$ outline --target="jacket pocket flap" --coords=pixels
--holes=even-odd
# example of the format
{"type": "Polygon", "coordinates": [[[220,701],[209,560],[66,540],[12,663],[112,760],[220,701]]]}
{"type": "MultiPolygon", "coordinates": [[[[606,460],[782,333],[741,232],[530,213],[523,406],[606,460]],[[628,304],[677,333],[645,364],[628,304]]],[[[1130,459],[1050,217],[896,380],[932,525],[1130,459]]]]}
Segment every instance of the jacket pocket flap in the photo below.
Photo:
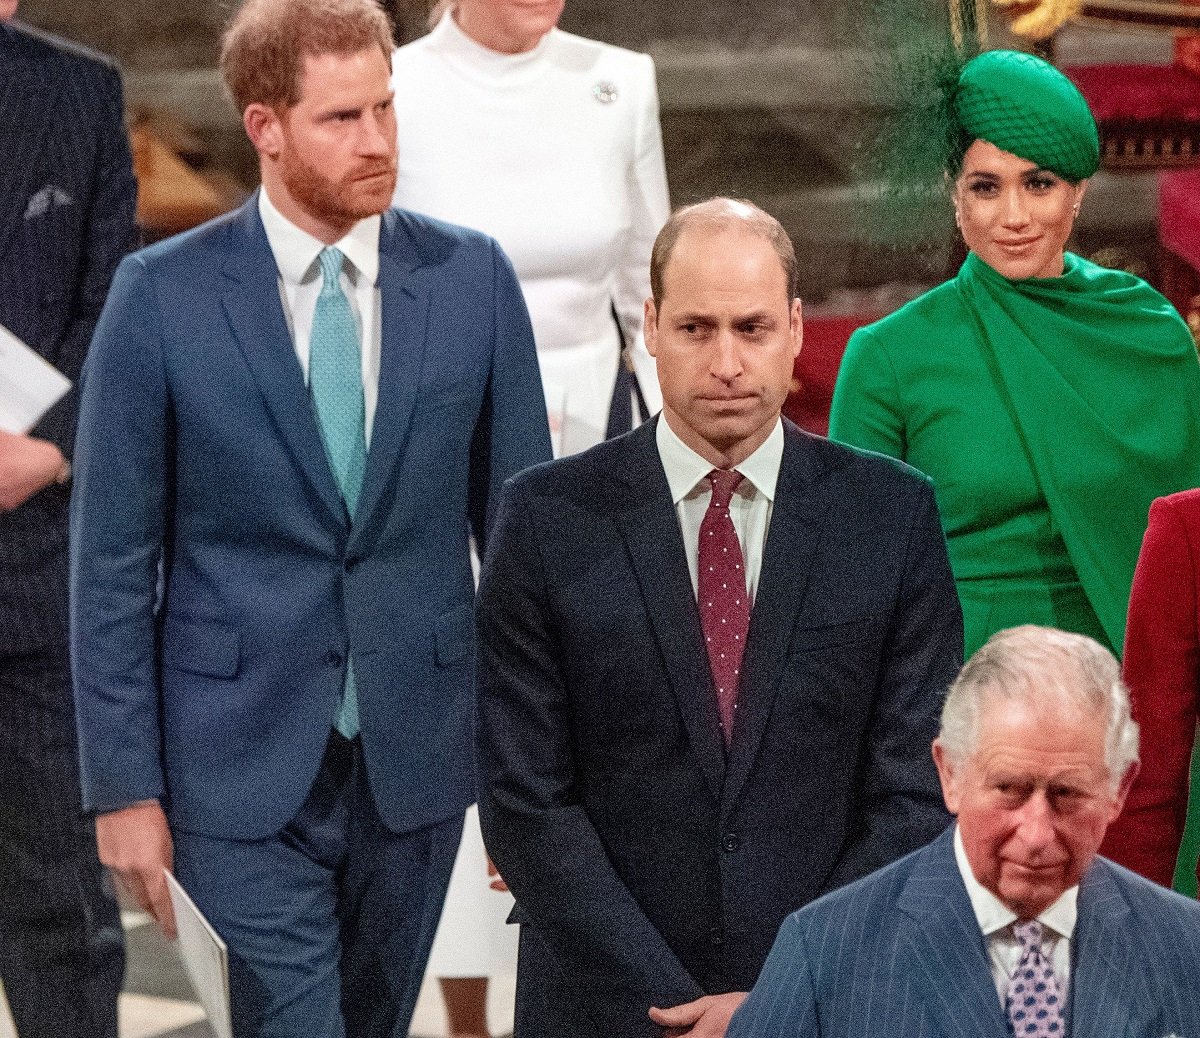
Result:
{"type": "Polygon", "coordinates": [[[168,624],[164,631],[163,646],[163,661],[166,666],[187,672],[216,677],[229,678],[237,674],[240,652],[240,640],[237,632],[219,624],[192,621],[181,623],[168,624]]]}
{"type": "Polygon", "coordinates": [[[794,630],[791,642],[792,652],[828,648],[860,642],[871,636],[874,626],[874,617],[864,617],[853,620],[826,624],[794,630]]]}

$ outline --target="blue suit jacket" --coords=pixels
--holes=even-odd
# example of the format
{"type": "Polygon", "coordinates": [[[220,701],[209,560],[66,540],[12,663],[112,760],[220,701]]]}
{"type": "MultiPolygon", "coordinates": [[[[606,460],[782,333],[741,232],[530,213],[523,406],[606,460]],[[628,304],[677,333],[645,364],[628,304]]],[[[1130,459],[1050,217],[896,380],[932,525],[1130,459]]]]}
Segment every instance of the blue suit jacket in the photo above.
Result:
{"type": "MultiPolygon", "coordinates": [[[[12,23],[0,23],[0,292],[0,322],[76,383],[116,265],[134,245],[135,184],[126,132],[120,77],[112,62],[73,44],[12,23]]],[[[65,646],[67,635],[67,565],[68,489],[51,485],[0,518],[0,655],[37,648],[65,646]]],[[[32,429],[32,435],[55,443],[68,459],[72,456],[78,401],[74,388],[32,429]]]]}
{"type": "Polygon", "coordinates": [[[72,511],[72,630],[85,800],[94,810],[112,809],[148,798],[164,798],[172,825],[211,835],[252,839],[277,831],[295,814],[316,775],[340,697],[348,652],[355,666],[366,768],[382,819],[396,832],[414,829],[460,812],[474,797],[469,741],[474,651],[469,534],[483,543],[500,487],[510,475],[549,456],[549,441],[531,330],[517,282],[499,246],[482,235],[395,209],[384,213],[380,241],[382,348],[379,394],[363,489],[352,524],[334,482],[280,302],[276,268],[254,198],[237,212],[130,257],[119,267],[85,372],[72,511]]]}
{"type": "MultiPolygon", "coordinates": [[[[931,845],[795,913],[785,922],[757,985],[732,1022],[727,1038],[843,1038],[1006,1038],[1010,1035],[989,969],[986,947],[955,862],[952,827],[931,845]]],[[[1072,1038],[1157,1038],[1200,1035],[1200,905],[1152,883],[1102,858],[1096,858],[1080,885],[1077,925],[1073,942],[1068,1035],[1072,1038]]]]}
{"type": "Polygon", "coordinates": [[[677,518],[656,445],[654,422],[626,436],[526,473],[509,484],[480,585],[480,814],[486,840],[523,913],[517,1032],[525,1038],[585,1035],[661,1038],[646,1010],[753,985],[783,919],[801,905],[924,844],[947,823],[929,751],[943,692],[962,662],[961,617],[930,484],[908,466],[807,434],[788,423],[774,506],[746,646],[737,720],[728,754],[722,743],[701,626],[677,518]]]}

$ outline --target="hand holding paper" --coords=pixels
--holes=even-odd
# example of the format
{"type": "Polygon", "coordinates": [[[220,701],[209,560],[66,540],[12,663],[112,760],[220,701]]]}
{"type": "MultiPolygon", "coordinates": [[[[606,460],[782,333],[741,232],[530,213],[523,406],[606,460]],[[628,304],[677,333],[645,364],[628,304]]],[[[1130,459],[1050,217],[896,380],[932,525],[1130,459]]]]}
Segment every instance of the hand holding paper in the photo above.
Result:
{"type": "Polygon", "coordinates": [[[112,871],[120,884],[142,909],[152,915],[165,935],[173,939],[176,935],[176,924],[171,900],[163,873],[173,868],[173,843],[164,812],[157,801],[149,801],[98,815],[96,821],[97,845],[100,861],[112,871]]]}

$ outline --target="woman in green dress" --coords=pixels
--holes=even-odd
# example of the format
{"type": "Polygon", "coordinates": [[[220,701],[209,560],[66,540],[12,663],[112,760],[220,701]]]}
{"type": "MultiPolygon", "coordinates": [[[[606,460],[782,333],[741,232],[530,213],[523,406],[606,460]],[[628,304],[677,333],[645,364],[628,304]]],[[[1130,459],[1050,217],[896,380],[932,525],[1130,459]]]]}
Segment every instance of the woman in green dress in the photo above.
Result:
{"type": "Polygon", "coordinates": [[[1035,56],[991,50],[966,63],[948,100],[957,143],[948,171],[957,223],[970,252],[958,275],[851,337],[835,387],[829,436],[904,460],[933,478],[963,611],[968,655],[997,630],[1023,623],[1038,623],[1087,634],[1120,653],[1132,578],[1150,503],[1156,497],[1200,485],[1200,364],[1187,327],[1163,296],[1131,274],[1105,269],[1064,250],[1100,155],[1095,124],[1083,98],[1065,76],[1035,56]]]}

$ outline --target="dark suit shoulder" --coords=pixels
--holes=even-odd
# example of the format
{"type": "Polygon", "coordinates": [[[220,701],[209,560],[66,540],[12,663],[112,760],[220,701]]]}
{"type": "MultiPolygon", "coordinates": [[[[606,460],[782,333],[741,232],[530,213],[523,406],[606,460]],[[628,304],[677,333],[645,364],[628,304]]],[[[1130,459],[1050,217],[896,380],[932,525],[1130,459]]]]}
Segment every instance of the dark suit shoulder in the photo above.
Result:
{"type": "Polygon", "coordinates": [[[434,265],[445,262],[454,252],[464,249],[490,252],[499,247],[493,238],[479,231],[442,220],[407,209],[392,208],[383,213],[384,229],[380,248],[386,248],[388,237],[395,236],[406,241],[424,264],[434,265]]]}
{"type": "Polygon", "coordinates": [[[582,452],[531,467],[509,480],[514,492],[537,498],[551,497],[573,499],[586,507],[628,500],[631,492],[636,496],[643,493],[649,476],[663,479],[654,433],[656,423],[652,420],[630,433],[600,443],[582,452]]]}
{"type": "Polygon", "coordinates": [[[891,914],[900,898],[901,893],[915,876],[919,876],[939,842],[952,837],[944,833],[932,843],[913,851],[881,868],[846,885],[835,889],[797,910],[793,915],[810,927],[821,929],[831,926],[849,925],[857,921],[877,926],[884,916],[891,914]]]}
{"type": "Polygon", "coordinates": [[[891,486],[898,489],[906,485],[915,488],[933,486],[930,478],[912,466],[896,458],[870,450],[841,443],[804,430],[784,418],[786,442],[793,445],[796,451],[807,452],[829,474],[837,474],[843,477],[857,475],[883,483],[882,489],[891,486]]]}
{"type": "Polygon", "coordinates": [[[39,65],[39,69],[44,75],[55,66],[78,74],[91,75],[101,74],[107,76],[117,72],[117,65],[112,58],[76,42],[61,37],[24,23],[13,22],[2,27],[7,41],[21,56],[39,65]]]}
{"type": "Polygon", "coordinates": [[[1138,915],[1141,928],[1152,918],[1160,924],[1169,927],[1173,933],[1172,940],[1176,940],[1175,929],[1186,936],[1186,941],[1196,954],[1200,954],[1200,902],[1153,882],[1107,858],[1097,857],[1091,868],[1106,873],[1123,895],[1133,911],[1138,915]]]}
{"type": "Polygon", "coordinates": [[[128,256],[124,263],[134,263],[149,268],[156,268],[168,273],[180,267],[189,267],[207,255],[218,257],[227,253],[240,234],[239,222],[245,218],[245,206],[186,231],[140,249],[128,256]]]}

